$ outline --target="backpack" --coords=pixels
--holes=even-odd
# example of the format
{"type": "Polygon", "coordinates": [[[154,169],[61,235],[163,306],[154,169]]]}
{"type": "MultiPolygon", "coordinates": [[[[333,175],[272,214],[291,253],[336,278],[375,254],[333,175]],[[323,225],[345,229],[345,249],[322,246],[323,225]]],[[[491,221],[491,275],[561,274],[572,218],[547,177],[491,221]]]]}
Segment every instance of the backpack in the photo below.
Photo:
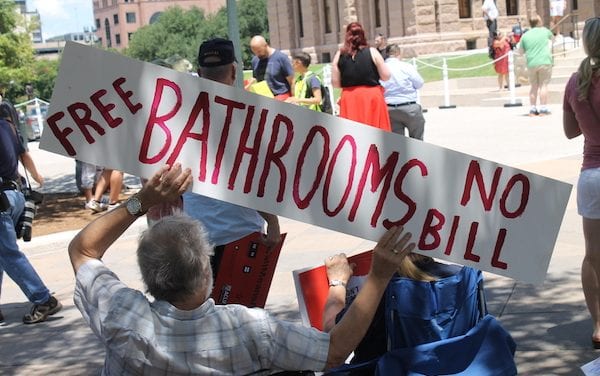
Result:
{"type": "MultiPolygon", "coordinates": [[[[331,101],[330,94],[329,90],[327,86],[323,85],[321,77],[316,76],[320,83],[320,87],[322,98],[320,105],[321,112],[327,113],[329,114],[333,114],[333,107],[331,101]]],[[[311,90],[309,85],[307,83],[306,88],[306,93],[305,98],[312,98],[313,96],[312,90],[311,90]]],[[[313,75],[308,73],[304,79],[307,80],[313,75]]]]}

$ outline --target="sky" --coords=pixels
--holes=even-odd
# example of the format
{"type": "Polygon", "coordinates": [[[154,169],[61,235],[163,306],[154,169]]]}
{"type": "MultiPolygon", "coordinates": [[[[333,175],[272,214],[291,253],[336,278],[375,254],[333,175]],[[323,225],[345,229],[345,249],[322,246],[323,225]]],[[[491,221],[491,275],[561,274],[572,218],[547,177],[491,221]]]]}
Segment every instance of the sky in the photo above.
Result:
{"type": "Polygon", "coordinates": [[[94,27],[93,9],[92,0],[27,0],[27,7],[28,11],[34,11],[37,9],[40,14],[42,26],[43,39],[72,32],[82,32],[84,27],[94,27]]]}

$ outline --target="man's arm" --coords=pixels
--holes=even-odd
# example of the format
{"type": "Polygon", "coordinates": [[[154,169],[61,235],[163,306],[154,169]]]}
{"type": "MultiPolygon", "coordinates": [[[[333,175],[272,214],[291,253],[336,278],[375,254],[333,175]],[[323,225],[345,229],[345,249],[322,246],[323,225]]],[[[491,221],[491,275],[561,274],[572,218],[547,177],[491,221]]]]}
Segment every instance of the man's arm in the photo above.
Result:
{"type": "Polygon", "coordinates": [[[422,77],[414,66],[410,64],[407,64],[407,69],[409,74],[409,78],[413,85],[415,89],[419,89],[424,85],[424,81],[422,77]]]}
{"type": "MultiPolygon", "coordinates": [[[[69,245],[68,250],[75,275],[81,265],[92,259],[101,259],[106,251],[137,218],[129,213],[124,204],[103,215],[90,223],[76,235],[69,245]]],[[[184,192],[191,183],[191,169],[182,170],[181,166],[178,162],[172,168],[165,166],[159,170],[137,194],[142,206],[142,213],[146,212],[149,208],[159,203],[172,201],[184,192]]]]}
{"type": "Polygon", "coordinates": [[[409,243],[411,233],[402,234],[403,228],[394,227],[386,232],[379,241],[374,249],[371,268],[366,280],[355,299],[350,306],[342,319],[330,332],[330,343],[326,369],[342,364],[348,356],[360,342],[366,333],[389,281],[406,255],[410,253],[415,247],[415,243],[409,243]]]}
{"type": "Polygon", "coordinates": [[[268,247],[272,247],[280,241],[280,228],[278,218],[277,216],[269,213],[258,211],[258,212],[263,218],[267,224],[267,231],[266,236],[263,240],[264,244],[268,247]]]}
{"type": "Polygon", "coordinates": [[[42,175],[40,175],[31,156],[31,154],[27,151],[25,151],[25,152],[21,154],[21,161],[26,170],[30,173],[32,177],[40,186],[44,184],[44,179],[42,175]]]}

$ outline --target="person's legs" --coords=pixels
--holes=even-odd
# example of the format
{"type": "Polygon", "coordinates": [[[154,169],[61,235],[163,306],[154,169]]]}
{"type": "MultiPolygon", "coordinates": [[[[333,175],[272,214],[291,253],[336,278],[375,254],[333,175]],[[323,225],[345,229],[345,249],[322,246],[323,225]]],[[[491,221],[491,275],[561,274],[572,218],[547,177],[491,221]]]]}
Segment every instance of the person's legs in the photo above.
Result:
{"type": "Polygon", "coordinates": [[[540,102],[539,111],[541,115],[547,115],[551,113],[547,107],[548,93],[548,85],[551,79],[552,71],[552,65],[546,65],[539,68],[539,79],[540,83],[539,88],[539,100],[540,102]]]}
{"type": "Polygon", "coordinates": [[[20,192],[12,191],[4,191],[11,205],[10,209],[0,213],[0,268],[4,270],[11,279],[18,285],[29,301],[35,304],[43,304],[49,300],[50,294],[48,289],[41,280],[39,276],[32,266],[27,258],[18,248],[15,229],[15,224],[23,210],[25,201],[23,196],[20,192]]]}
{"type": "Polygon", "coordinates": [[[109,200],[109,205],[116,205],[119,201],[119,196],[122,189],[123,179],[123,172],[116,170],[112,170],[110,174],[109,183],[110,187],[109,200]]]}
{"type": "Polygon", "coordinates": [[[528,68],[530,85],[529,97],[530,101],[531,109],[529,115],[538,115],[538,111],[536,106],[539,88],[539,83],[538,68],[528,68]]]}
{"type": "Polygon", "coordinates": [[[391,126],[391,132],[405,136],[405,125],[403,119],[403,112],[398,108],[389,107],[388,110],[391,126]]]}
{"type": "Polygon", "coordinates": [[[85,162],[80,162],[81,166],[81,188],[84,194],[86,203],[86,207],[90,208],[89,207],[90,202],[93,198],[92,191],[94,183],[95,176],[96,170],[96,166],[85,162]]]}
{"type": "Polygon", "coordinates": [[[490,19],[486,20],[486,25],[488,29],[488,45],[492,44],[491,43],[491,41],[493,41],[495,37],[495,33],[497,32],[497,20],[488,20],[490,19]]]}
{"type": "Polygon", "coordinates": [[[110,183],[110,178],[112,170],[110,169],[104,168],[104,169],[97,182],[94,194],[94,200],[100,202],[102,196],[108,188],[110,183]]]}
{"type": "Polygon", "coordinates": [[[104,193],[107,189],[110,181],[110,177],[112,170],[104,168],[101,175],[98,179],[94,193],[94,198],[90,202],[88,206],[93,212],[98,213],[106,210],[107,206],[101,203],[101,199],[104,193]]]}
{"type": "Polygon", "coordinates": [[[406,110],[401,112],[404,112],[404,122],[408,131],[409,137],[420,140],[423,140],[425,120],[422,113],[422,107],[418,104],[414,104],[406,106],[406,110]]]}
{"type": "Polygon", "coordinates": [[[583,229],[585,241],[585,256],[582,264],[581,273],[582,285],[587,307],[592,318],[593,329],[592,340],[600,342],[600,219],[591,219],[583,217],[583,229]]]}
{"type": "Polygon", "coordinates": [[[590,313],[593,323],[593,330],[592,339],[594,342],[594,347],[600,347],[600,167],[582,170],[579,177],[577,185],[577,203],[578,213],[583,217],[583,230],[585,242],[585,256],[582,263],[581,272],[582,285],[587,307],[590,313]]]}

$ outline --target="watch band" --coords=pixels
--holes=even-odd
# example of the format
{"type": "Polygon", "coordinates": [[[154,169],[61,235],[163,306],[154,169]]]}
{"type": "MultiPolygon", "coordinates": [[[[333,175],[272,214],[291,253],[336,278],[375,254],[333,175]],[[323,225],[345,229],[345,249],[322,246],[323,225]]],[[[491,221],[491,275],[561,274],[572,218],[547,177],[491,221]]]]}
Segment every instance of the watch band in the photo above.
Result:
{"type": "Polygon", "coordinates": [[[329,285],[330,287],[337,286],[344,286],[342,287],[346,288],[346,283],[340,280],[334,279],[329,281],[329,285]]]}

